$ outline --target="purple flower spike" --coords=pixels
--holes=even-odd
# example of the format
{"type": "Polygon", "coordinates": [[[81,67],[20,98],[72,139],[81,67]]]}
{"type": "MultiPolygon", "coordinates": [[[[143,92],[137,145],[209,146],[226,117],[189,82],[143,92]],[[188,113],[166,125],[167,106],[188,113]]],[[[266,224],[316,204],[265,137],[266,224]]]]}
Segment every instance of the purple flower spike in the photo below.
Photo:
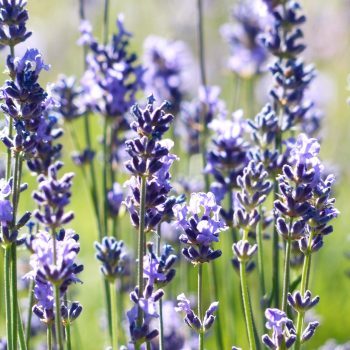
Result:
{"type": "Polygon", "coordinates": [[[221,27],[221,35],[230,47],[231,55],[228,61],[228,68],[233,72],[244,78],[250,78],[255,75],[260,74],[266,70],[266,62],[268,57],[268,53],[266,49],[258,39],[259,36],[270,23],[271,19],[268,12],[268,8],[262,0],[250,0],[246,1],[242,0],[233,8],[232,15],[235,21],[235,24],[228,23],[221,27]]]}
{"type": "Polygon", "coordinates": [[[26,23],[28,19],[28,13],[26,9],[27,1],[21,0],[0,0],[0,7],[1,11],[0,16],[0,45],[14,46],[24,41],[31,36],[32,32],[27,32],[26,27],[26,23]]]}
{"type": "Polygon", "coordinates": [[[221,207],[217,205],[214,194],[210,192],[208,193],[201,193],[192,193],[189,205],[185,204],[176,204],[173,208],[175,216],[177,220],[177,224],[182,228],[183,232],[179,238],[182,243],[186,244],[187,247],[182,250],[184,256],[194,264],[199,263],[208,262],[215,257],[221,256],[221,251],[213,251],[210,246],[212,242],[218,242],[218,233],[227,229],[224,222],[220,217],[220,211],[221,207]]]}
{"type": "Polygon", "coordinates": [[[280,310],[272,308],[268,308],[265,312],[265,316],[267,319],[266,327],[272,330],[272,338],[266,334],[262,336],[262,340],[265,345],[270,349],[275,350],[279,348],[283,343],[288,349],[292,346],[296,340],[296,331],[293,322],[287,318],[286,313],[280,310]]]}
{"type": "Polygon", "coordinates": [[[299,291],[295,291],[294,295],[288,293],[287,299],[289,304],[292,308],[298,312],[302,312],[303,313],[317,305],[320,299],[319,296],[312,298],[312,294],[308,289],[303,296],[301,295],[299,291]]]}
{"type": "Polygon", "coordinates": [[[177,114],[183,97],[187,94],[191,83],[190,74],[191,66],[193,65],[192,58],[188,49],[184,42],[178,41],[168,41],[160,37],[150,36],[144,41],[144,61],[146,70],[144,74],[144,80],[146,87],[146,92],[155,94],[156,99],[165,100],[170,101],[172,111],[177,114]]]}
{"type": "Polygon", "coordinates": [[[266,328],[271,329],[277,334],[282,334],[282,329],[285,324],[288,320],[287,316],[286,316],[285,312],[282,311],[278,309],[268,308],[270,309],[266,309],[265,314],[265,316],[267,320],[266,324],[266,328]]]}

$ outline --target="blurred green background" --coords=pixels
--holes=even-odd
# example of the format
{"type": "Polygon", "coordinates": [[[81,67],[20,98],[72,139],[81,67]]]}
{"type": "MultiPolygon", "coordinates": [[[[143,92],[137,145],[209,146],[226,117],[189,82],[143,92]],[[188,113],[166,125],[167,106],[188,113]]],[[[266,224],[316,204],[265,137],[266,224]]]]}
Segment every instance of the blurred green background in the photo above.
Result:
{"type": "MultiPolygon", "coordinates": [[[[342,215],[335,221],[335,232],[325,239],[325,245],[312,261],[312,292],[321,296],[321,301],[316,309],[317,316],[322,322],[317,334],[306,348],[315,350],[328,339],[333,338],[340,342],[350,341],[350,280],[346,275],[346,270],[350,270],[350,261],[344,256],[350,249],[349,231],[350,213],[349,197],[350,193],[350,108],[347,104],[347,77],[350,70],[349,58],[350,18],[350,1],[333,1],[310,0],[301,2],[309,19],[305,27],[305,40],[308,46],[304,56],[306,61],[315,63],[320,78],[315,81],[315,89],[325,113],[321,135],[322,141],[322,158],[336,173],[338,178],[336,192],[337,206],[342,215]]],[[[72,165],[69,155],[73,147],[68,132],[63,142],[66,170],[77,171],[74,187],[71,207],[77,215],[72,226],[80,234],[82,247],[79,259],[86,267],[81,276],[84,284],[76,286],[72,298],[80,301],[85,308],[80,320],[73,326],[75,349],[93,350],[105,348],[101,327],[103,320],[101,309],[103,305],[101,281],[98,264],[94,258],[93,242],[96,238],[95,222],[89,196],[80,172],[72,165]]],[[[79,36],[78,0],[30,0],[28,6],[30,19],[27,26],[33,33],[32,37],[18,49],[17,54],[27,47],[37,47],[43,54],[46,63],[51,64],[51,71],[42,74],[42,83],[54,82],[60,73],[80,76],[83,69],[82,49],[75,44],[79,36]]],[[[154,34],[168,38],[184,40],[192,50],[193,56],[197,56],[196,31],[196,0],[137,0],[119,1],[111,0],[110,19],[110,32],[115,30],[114,22],[118,13],[124,12],[126,28],[134,34],[130,47],[141,55],[143,42],[148,35],[154,34]]],[[[232,106],[233,86],[233,76],[225,67],[228,50],[219,33],[220,26],[229,20],[233,0],[207,0],[205,8],[205,31],[208,83],[222,87],[222,96],[228,106],[232,106]]],[[[220,243],[225,255],[219,263],[219,288],[238,291],[238,279],[230,265],[231,251],[229,240],[220,243]]],[[[223,317],[224,332],[227,336],[225,347],[229,349],[233,344],[247,349],[245,330],[243,322],[235,323],[228,317],[223,317]]],[[[87,0],[87,17],[93,24],[96,37],[102,32],[103,0],[87,0]]],[[[136,234],[125,215],[120,228],[120,238],[131,242],[136,234]]],[[[28,207],[35,208],[29,192],[22,197],[20,208],[28,207]]],[[[249,279],[253,299],[259,284],[255,273],[249,279]]],[[[36,187],[35,181],[27,173],[24,180],[29,182],[32,190],[36,187]]],[[[238,107],[247,108],[247,101],[243,93],[238,107]]],[[[235,313],[241,312],[241,306],[236,295],[235,313]]],[[[78,134],[82,135],[82,124],[78,122],[75,127],[78,134]]],[[[0,323],[0,336],[5,334],[4,323],[0,323]]],[[[207,349],[216,349],[211,340],[206,345],[207,349]]],[[[97,137],[99,125],[97,118],[94,122],[97,137]]],[[[257,94],[263,96],[268,94],[264,89],[257,94]]],[[[263,105],[257,102],[256,111],[263,105]]],[[[6,55],[1,53],[2,63],[6,55]]],[[[3,316],[3,301],[0,312],[3,316]]],[[[1,145],[1,156],[5,151],[1,145]]],[[[258,304],[254,302],[254,308],[258,308],[258,304]]],[[[177,282],[181,279],[178,273],[177,282]]]]}

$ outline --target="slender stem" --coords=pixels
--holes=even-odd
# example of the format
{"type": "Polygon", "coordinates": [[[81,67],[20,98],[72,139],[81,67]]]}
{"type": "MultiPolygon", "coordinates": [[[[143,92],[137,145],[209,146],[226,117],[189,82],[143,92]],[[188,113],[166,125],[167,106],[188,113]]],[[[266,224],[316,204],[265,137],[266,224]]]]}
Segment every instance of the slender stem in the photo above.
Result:
{"type": "MultiPolygon", "coordinates": [[[[146,188],[146,177],[141,175],[141,187],[140,206],[139,221],[138,244],[138,297],[141,298],[143,294],[144,285],[143,272],[143,258],[145,247],[144,227],[145,223],[145,210],[146,188]]],[[[137,326],[141,328],[143,321],[143,312],[141,308],[138,308],[138,313],[137,326]]]]}
{"type": "MultiPolygon", "coordinates": [[[[218,300],[219,298],[219,290],[218,285],[219,287],[218,276],[218,272],[216,268],[217,264],[216,266],[215,260],[209,264],[209,266],[210,272],[209,272],[213,279],[212,288],[212,296],[214,300],[218,300]]],[[[217,313],[214,328],[215,326],[215,334],[219,349],[224,349],[225,347],[224,345],[223,328],[220,310],[220,308],[217,313]]]]}
{"type": "MultiPolygon", "coordinates": [[[[272,291],[273,297],[273,301],[274,307],[278,308],[279,306],[279,251],[279,237],[276,225],[276,217],[274,220],[274,225],[272,243],[272,279],[273,287],[272,291]]],[[[274,200],[276,200],[278,196],[278,184],[277,180],[275,180],[274,187],[274,200]]]]}
{"type": "Polygon", "coordinates": [[[79,15],[80,19],[83,19],[81,20],[85,19],[85,7],[84,0],[80,0],[79,3],[79,15]]]}
{"type": "MultiPolygon", "coordinates": [[[[12,332],[13,334],[12,339],[13,345],[13,349],[17,349],[18,337],[18,308],[17,285],[17,247],[16,242],[13,242],[11,246],[11,293],[12,297],[11,301],[12,307],[11,311],[12,313],[12,332]]],[[[12,204],[13,208],[12,229],[16,229],[16,221],[20,192],[20,187],[22,172],[22,158],[19,152],[15,152],[15,163],[13,179],[12,192],[12,204]]]]}
{"type": "Polygon", "coordinates": [[[4,261],[4,270],[5,282],[4,280],[5,294],[6,316],[6,321],[7,341],[9,350],[13,350],[12,331],[12,325],[11,302],[11,288],[10,277],[11,273],[10,269],[11,263],[11,246],[6,246],[5,248],[4,261]]]}
{"type": "Polygon", "coordinates": [[[47,348],[48,350],[52,350],[52,325],[51,323],[47,325],[47,348]]]}
{"type": "Polygon", "coordinates": [[[200,73],[201,83],[204,87],[207,86],[206,72],[205,67],[205,50],[204,39],[203,18],[203,1],[201,0],[197,0],[197,5],[198,21],[197,26],[198,24],[198,33],[199,47],[200,69],[200,73]]]}
{"type": "MultiPolygon", "coordinates": [[[[207,83],[205,64],[205,50],[204,39],[203,16],[203,4],[202,0],[197,0],[197,13],[198,19],[197,17],[198,44],[200,64],[200,80],[202,87],[206,89],[207,83]]],[[[206,111],[204,111],[202,118],[203,118],[202,122],[203,130],[202,129],[201,143],[203,166],[204,169],[206,162],[206,146],[208,131],[206,116],[206,111]]],[[[207,192],[209,189],[209,177],[207,173],[204,173],[205,189],[207,192]]]]}
{"type": "Polygon", "coordinates": [[[146,344],[146,350],[152,350],[151,345],[149,341],[147,341],[146,344]]]}
{"type": "Polygon", "coordinates": [[[27,350],[28,348],[26,342],[24,330],[23,324],[21,318],[21,313],[20,308],[18,303],[17,308],[18,312],[18,316],[17,320],[19,344],[20,350],[27,350]]]}
{"type": "Polygon", "coordinates": [[[33,291],[34,287],[34,282],[35,281],[31,280],[29,286],[28,305],[28,310],[26,326],[26,344],[28,349],[29,349],[30,341],[31,330],[32,314],[32,308],[34,301],[34,295],[33,291]]]}
{"type": "MultiPolygon", "coordinates": [[[[311,249],[312,241],[314,234],[313,230],[312,230],[309,237],[307,250],[306,250],[303,267],[302,273],[302,277],[300,291],[301,295],[304,296],[306,291],[308,287],[311,259],[311,249]]],[[[297,323],[297,337],[294,349],[296,350],[300,350],[302,332],[304,317],[305,312],[298,312],[297,323]]]]}
{"type": "MultiPolygon", "coordinates": [[[[159,302],[159,350],[164,350],[164,332],[163,313],[163,306],[162,299],[160,299],[159,302]]],[[[156,242],[157,254],[159,257],[161,254],[161,223],[159,223],[157,227],[157,238],[156,242]]]]}
{"type": "Polygon", "coordinates": [[[117,333],[118,325],[118,319],[117,321],[118,315],[116,301],[116,288],[115,281],[109,283],[110,292],[111,300],[111,304],[112,324],[112,349],[118,350],[119,349],[118,338],[118,331],[117,333]]]}
{"type": "Polygon", "coordinates": [[[256,347],[254,335],[254,331],[252,317],[252,312],[249,299],[249,295],[247,283],[246,272],[246,263],[244,262],[240,262],[240,271],[241,289],[244,309],[246,326],[248,337],[249,342],[250,346],[250,350],[256,350],[256,347]]]}
{"type": "Polygon", "coordinates": [[[285,251],[285,259],[284,272],[282,300],[281,307],[282,311],[286,311],[287,301],[287,295],[289,291],[290,275],[290,265],[291,245],[291,233],[293,221],[293,218],[290,218],[288,238],[286,242],[285,251]]]}
{"type": "MultiPolygon", "coordinates": [[[[198,269],[198,302],[198,316],[201,322],[203,322],[203,302],[202,298],[203,294],[203,264],[199,262],[198,269]]],[[[202,328],[199,333],[199,345],[198,350],[203,350],[204,348],[204,332],[202,328]]]]}
{"type": "Polygon", "coordinates": [[[68,321],[65,326],[66,339],[67,349],[68,350],[72,350],[71,339],[71,325],[69,321],[68,321]]]}
{"type": "MultiPolygon", "coordinates": [[[[60,289],[58,285],[54,285],[55,310],[55,323],[56,339],[58,350],[63,350],[63,342],[62,331],[61,314],[60,305],[61,307],[60,298],[60,289]]],[[[57,249],[56,238],[56,234],[54,229],[52,229],[53,254],[53,262],[55,266],[57,263],[57,249]]]]}
{"type": "Polygon", "coordinates": [[[104,11],[103,28],[103,41],[104,45],[106,45],[108,41],[109,31],[109,0],[105,0],[104,11]]]}
{"type": "Polygon", "coordinates": [[[258,226],[257,245],[258,243],[258,266],[259,274],[260,290],[262,298],[264,298],[266,293],[265,284],[264,269],[264,265],[263,244],[263,220],[262,205],[260,205],[259,208],[259,212],[260,220],[258,226]]]}
{"type": "Polygon", "coordinates": [[[290,262],[291,244],[291,240],[289,237],[286,242],[285,251],[285,255],[284,274],[283,283],[282,298],[281,309],[282,311],[286,311],[287,301],[287,295],[289,291],[290,270],[290,262]]]}
{"type": "Polygon", "coordinates": [[[105,115],[104,119],[103,132],[103,164],[102,183],[102,187],[103,209],[103,215],[104,235],[108,235],[109,231],[108,230],[108,209],[107,188],[107,170],[109,162],[108,156],[107,137],[108,123],[108,119],[105,115]]]}
{"type": "Polygon", "coordinates": [[[60,289],[58,285],[54,285],[55,305],[55,326],[57,346],[58,350],[64,350],[62,332],[61,314],[60,309],[60,289]]]}

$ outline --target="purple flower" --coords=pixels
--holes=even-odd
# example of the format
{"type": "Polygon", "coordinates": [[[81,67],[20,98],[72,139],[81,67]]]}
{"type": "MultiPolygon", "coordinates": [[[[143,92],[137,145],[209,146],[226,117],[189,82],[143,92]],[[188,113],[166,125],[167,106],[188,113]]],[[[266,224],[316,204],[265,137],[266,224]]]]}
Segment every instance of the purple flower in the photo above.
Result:
{"type": "Polygon", "coordinates": [[[155,329],[151,330],[150,323],[154,318],[158,318],[159,316],[156,303],[161,299],[164,294],[163,290],[160,289],[154,292],[152,286],[148,284],[145,288],[141,297],[138,296],[138,292],[137,288],[132,292],[130,293],[130,297],[131,301],[135,304],[127,313],[129,324],[129,328],[132,342],[138,342],[141,344],[146,341],[149,341],[154,338],[158,335],[158,330],[155,329]],[[137,321],[139,310],[140,308],[143,312],[143,320],[142,325],[138,328],[137,321]]]}
{"type": "Polygon", "coordinates": [[[0,0],[0,7],[1,10],[0,15],[0,46],[5,45],[14,47],[16,45],[24,41],[31,36],[32,32],[27,32],[26,27],[26,23],[28,19],[28,13],[25,7],[27,4],[27,2],[23,0],[0,0]]]}
{"type": "Polygon", "coordinates": [[[107,196],[110,214],[113,216],[117,216],[119,212],[123,199],[124,194],[123,193],[122,189],[119,183],[115,182],[112,188],[109,192],[108,190],[107,196]]]}
{"type": "Polygon", "coordinates": [[[272,308],[268,308],[265,312],[265,316],[267,319],[266,327],[272,330],[272,338],[266,334],[262,336],[262,340],[265,345],[269,348],[274,350],[279,349],[282,344],[288,349],[293,345],[296,340],[296,331],[293,322],[287,318],[286,313],[280,310],[272,308]]]}
{"type": "Polygon", "coordinates": [[[278,309],[272,308],[266,309],[265,316],[267,320],[266,324],[266,328],[267,328],[271,330],[278,335],[282,334],[283,328],[283,327],[288,320],[287,316],[286,316],[285,312],[282,311],[278,309]]]}
{"type": "Polygon", "coordinates": [[[171,205],[175,204],[175,201],[168,201],[168,194],[171,190],[169,169],[173,162],[177,157],[169,153],[172,146],[173,142],[169,140],[161,140],[161,136],[168,130],[173,118],[172,114],[166,114],[164,110],[169,107],[166,102],[154,109],[154,97],[150,96],[146,107],[142,110],[136,105],[131,109],[136,120],[131,124],[132,129],[138,134],[138,137],[126,141],[127,151],[132,158],[126,162],[126,168],[134,175],[127,183],[131,191],[127,197],[125,203],[129,211],[132,222],[134,226],[139,226],[139,220],[140,195],[141,183],[141,176],[146,176],[146,204],[145,227],[146,231],[153,230],[159,223],[163,219],[169,218],[171,214],[171,205]]]}
{"type": "Polygon", "coordinates": [[[101,244],[95,241],[96,257],[102,264],[101,271],[105,278],[112,282],[123,274],[126,256],[126,254],[123,247],[124,245],[123,241],[119,241],[114,237],[103,237],[101,244]]]}
{"type": "Polygon", "coordinates": [[[157,258],[152,256],[153,255],[149,254],[144,256],[143,263],[143,269],[144,267],[143,273],[143,277],[148,280],[148,284],[153,286],[156,280],[163,281],[165,281],[166,277],[162,272],[158,272],[159,268],[159,263],[157,258]]]}
{"type": "Polygon", "coordinates": [[[58,171],[64,164],[60,162],[57,162],[49,167],[47,176],[41,174],[38,178],[39,186],[39,191],[34,191],[33,196],[34,200],[37,202],[41,209],[36,211],[34,214],[37,219],[43,224],[51,228],[57,228],[71,221],[74,216],[73,212],[64,213],[64,211],[66,206],[70,203],[72,180],[74,176],[74,173],[66,173],[62,178],[58,179],[58,171]]]}
{"type": "Polygon", "coordinates": [[[262,0],[250,0],[246,1],[242,0],[234,8],[232,13],[236,23],[233,25],[229,23],[221,27],[221,35],[230,47],[231,55],[228,61],[228,68],[243,78],[249,78],[264,71],[268,55],[267,51],[258,39],[260,34],[264,31],[265,27],[271,22],[267,7],[262,0]]]}
{"type": "Polygon", "coordinates": [[[83,115],[86,111],[86,107],[83,102],[83,89],[79,86],[76,85],[76,79],[73,77],[67,77],[62,75],[56,83],[52,87],[52,92],[53,96],[59,105],[53,109],[66,121],[71,121],[78,118],[83,115]]]}
{"type": "Polygon", "coordinates": [[[144,63],[146,70],[144,74],[144,80],[146,87],[146,92],[155,94],[156,99],[169,101],[172,105],[172,109],[176,114],[179,109],[180,104],[184,96],[188,91],[191,80],[189,72],[192,64],[192,58],[187,47],[184,42],[178,41],[168,41],[160,37],[150,36],[144,41],[144,63]]]}
{"type": "Polygon", "coordinates": [[[187,259],[193,263],[199,263],[208,262],[218,257],[222,254],[220,250],[213,251],[210,246],[212,242],[218,242],[218,233],[226,229],[225,223],[223,221],[220,217],[220,213],[221,207],[216,204],[216,201],[213,193],[203,193],[192,193],[189,204],[176,204],[173,208],[174,213],[177,220],[177,224],[180,225],[184,232],[179,237],[180,241],[187,246],[181,251],[187,259]]]}
{"type": "Polygon", "coordinates": [[[6,199],[11,193],[11,185],[10,181],[8,182],[4,179],[0,179],[0,219],[1,225],[7,225],[12,221],[13,215],[13,209],[10,200],[6,199]]]}
{"type": "Polygon", "coordinates": [[[182,294],[178,295],[177,297],[178,303],[176,308],[175,306],[175,311],[180,312],[182,311],[186,313],[187,314],[191,314],[189,313],[193,312],[191,308],[189,298],[188,300],[183,292],[182,294]]]}
{"type": "Polygon", "coordinates": [[[142,66],[137,63],[137,57],[135,53],[128,52],[129,40],[131,34],[125,30],[123,23],[124,19],[122,15],[119,15],[116,23],[118,31],[118,34],[113,35],[111,43],[106,45],[101,45],[94,39],[90,33],[91,30],[85,24],[82,29],[83,31],[83,43],[88,43],[90,48],[91,52],[87,57],[87,69],[81,82],[84,89],[85,100],[88,107],[104,116],[113,118],[115,124],[122,129],[128,129],[128,123],[124,115],[135,102],[135,96],[139,89],[143,87],[142,77],[144,70],[142,66]]]}

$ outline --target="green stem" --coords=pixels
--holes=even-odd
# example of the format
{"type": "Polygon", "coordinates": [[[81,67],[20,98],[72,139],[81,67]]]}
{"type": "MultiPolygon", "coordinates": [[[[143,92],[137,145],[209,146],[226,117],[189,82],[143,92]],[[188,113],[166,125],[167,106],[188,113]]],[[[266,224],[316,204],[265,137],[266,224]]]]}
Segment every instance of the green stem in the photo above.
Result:
{"type": "Polygon", "coordinates": [[[288,238],[286,242],[285,251],[285,260],[284,271],[283,288],[281,308],[282,311],[286,311],[287,303],[287,295],[289,291],[290,275],[290,265],[291,245],[291,235],[293,220],[291,217],[289,225],[288,238]]]}
{"type": "Polygon", "coordinates": [[[71,325],[69,321],[68,321],[65,326],[66,339],[67,349],[68,350],[72,350],[71,339],[71,325]]]}
{"type": "Polygon", "coordinates": [[[264,298],[266,293],[265,284],[264,265],[263,244],[263,218],[262,205],[260,205],[259,208],[259,214],[260,218],[258,228],[257,242],[258,246],[258,268],[259,274],[260,290],[262,297],[263,298],[264,298]]]}
{"type": "MultiPolygon", "coordinates": [[[[145,247],[144,227],[145,223],[145,209],[146,189],[146,185],[147,185],[145,176],[141,176],[141,183],[140,206],[139,221],[138,244],[138,288],[139,288],[138,292],[138,296],[140,299],[143,295],[144,284],[143,273],[143,258],[145,247]]],[[[143,322],[143,312],[141,308],[138,309],[137,327],[141,327],[143,322]]]]}
{"type": "MultiPolygon", "coordinates": [[[[164,350],[164,332],[163,313],[163,303],[161,298],[159,301],[159,350],[164,350]]],[[[160,256],[161,254],[161,223],[159,223],[157,227],[157,239],[156,243],[157,251],[157,255],[160,256]]]]}
{"type": "Polygon", "coordinates": [[[48,350],[52,350],[52,324],[48,324],[47,327],[47,348],[48,350]]]}
{"type": "Polygon", "coordinates": [[[287,301],[287,295],[289,291],[290,270],[290,260],[291,246],[291,242],[290,238],[286,241],[285,254],[284,275],[283,281],[282,300],[281,309],[282,311],[286,311],[287,301]]]}
{"type": "Polygon", "coordinates": [[[104,11],[103,28],[103,41],[104,45],[106,45],[108,41],[109,31],[109,0],[105,0],[104,11]]]}
{"type": "Polygon", "coordinates": [[[108,118],[104,116],[103,135],[103,162],[102,185],[103,209],[103,213],[104,235],[108,235],[109,231],[108,230],[108,209],[107,188],[107,169],[109,162],[108,155],[107,138],[108,122],[108,118]]]}
{"type": "Polygon", "coordinates": [[[34,295],[33,291],[34,287],[34,281],[32,280],[31,279],[29,287],[28,306],[28,310],[26,326],[26,344],[28,349],[29,349],[30,341],[31,330],[32,314],[32,306],[34,302],[34,295]]]}
{"type": "Polygon", "coordinates": [[[54,286],[55,306],[55,325],[57,348],[59,350],[64,350],[63,344],[62,329],[61,317],[60,306],[60,290],[58,284],[54,286]]]}
{"type": "MultiPolygon", "coordinates": [[[[273,287],[272,291],[273,299],[273,304],[275,308],[279,308],[279,237],[276,225],[276,217],[274,220],[274,225],[272,243],[272,279],[273,287]]],[[[277,180],[275,180],[274,187],[274,200],[277,200],[278,196],[278,184],[277,180]]]]}
{"type": "Polygon", "coordinates": [[[245,316],[245,320],[248,337],[249,342],[250,346],[250,350],[256,350],[256,347],[254,335],[254,331],[252,317],[252,312],[249,299],[249,295],[247,283],[246,270],[246,263],[244,262],[240,262],[240,270],[241,290],[245,316]]]}
{"type": "MultiPolygon", "coordinates": [[[[198,291],[197,289],[198,295],[198,316],[201,322],[203,322],[203,302],[202,298],[203,294],[202,292],[203,290],[203,264],[199,262],[198,267],[198,291]]],[[[202,328],[199,333],[199,345],[198,349],[200,350],[204,350],[204,332],[203,328],[202,328]]]]}
{"type": "MultiPolygon", "coordinates": [[[[12,314],[12,337],[13,349],[17,349],[18,337],[18,307],[17,284],[17,249],[16,242],[13,242],[11,246],[11,300],[12,308],[11,310],[12,314]]],[[[19,201],[20,191],[20,186],[22,174],[22,158],[19,152],[15,152],[15,163],[13,180],[12,191],[13,219],[12,217],[12,229],[16,229],[16,222],[18,205],[19,201]]]]}
{"type": "MultiPolygon", "coordinates": [[[[198,38],[198,44],[200,64],[200,78],[201,84],[205,89],[207,85],[206,71],[205,66],[205,50],[204,39],[203,16],[203,0],[197,0],[197,12],[198,20],[197,24],[198,38]]],[[[204,111],[202,118],[203,118],[202,123],[203,131],[202,129],[201,143],[203,167],[204,168],[206,164],[206,145],[208,133],[208,128],[206,118],[206,111],[204,111]]],[[[207,173],[204,173],[205,188],[206,192],[209,190],[209,177],[207,173]]]]}
{"type": "MultiPolygon", "coordinates": [[[[219,298],[219,291],[218,284],[219,286],[218,277],[218,273],[216,267],[217,266],[215,261],[212,261],[209,266],[210,272],[209,272],[213,279],[212,287],[212,294],[213,300],[218,300],[219,298]]],[[[224,345],[223,328],[220,310],[218,310],[214,327],[215,327],[215,330],[216,340],[218,344],[219,349],[224,349],[225,347],[224,345]]]]}
{"type": "Polygon", "coordinates": [[[112,325],[112,349],[118,350],[119,349],[118,338],[118,331],[117,333],[118,325],[118,321],[117,319],[118,315],[116,301],[116,288],[115,281],[109,283],[110,292],[111,300],[111,305],[112,325]]]}
{"type": "MultiPolygon", "coordinates": [[[[302,273],[302,277],[300,291],[301,295],[304,296],[306,291],[308,288],[310,270],[311,258],[311,252],[312,240],[314,236],[314,233],[312,229],[311,231],[308,242],[308,246],[305,255],[302,273]]],[[[296,340],[294,350],[300,350],[302,332],[304,317],[305,312],[298,312],[297,323],[297,338],[296,340]]]]}
{"type": "Polygon", "coordinates": [[[21,318],[21,313],[20,309],[19,304],[17,305],[18,315],[17,321],[18,327],[18,332],[19,344],[20,350],[25,350],[29,349],[27,347],[24,330],[23,324],[21,318]]]}
{"type": "MultiPolygon", "coordinates": [[[[55,321],[56,341],[58,350],[63,350],[63,342],[62,331],[61,314],[60,305],[61,307],[60,298],[60,292],[59,285],[54,285],[55,310],[55,321]]],[[[57,249],[56,238],[56,234],[54,229],[52,229],[53,254],[53,262],[55,266],[57,263],[57,249]]]]}
{"type": "Polygon", "coordinates": [[[12,325],[11,302],[11,288],[10,277],[11,273],[10,269],[11,263],[11,245],[5,247],[4,262],[4,273],[5,279],[4,283],[5,291],[6,318],[6,323],[7,341],[9,350],[13,350],[12,329],[12,325]]]}

